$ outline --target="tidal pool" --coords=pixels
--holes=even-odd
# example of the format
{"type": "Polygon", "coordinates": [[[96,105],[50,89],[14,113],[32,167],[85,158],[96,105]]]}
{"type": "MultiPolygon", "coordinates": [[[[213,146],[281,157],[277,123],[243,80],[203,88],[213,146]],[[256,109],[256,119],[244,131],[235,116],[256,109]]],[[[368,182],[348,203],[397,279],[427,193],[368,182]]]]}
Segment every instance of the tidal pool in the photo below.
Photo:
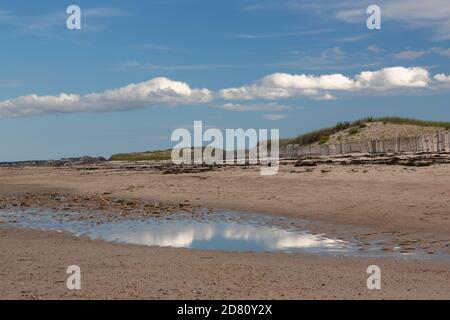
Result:
{"type": "Polygon", "coordinates": [[[313,234],[306,229],[307,224],[300,220],[296,220],[296,227],[289,227],[292,223],[289,219],[257,214],[222,211],[193,215],[184,213],[174,214],[159,218],[155,217],[142,219],[107,221],[99,220],[100,214],[94,215],[87,213],[65,212],[56,212],[40,210],[28,210],[24,211],[0,211],[0,217],[7,225],[49,231],[68,232],[81,236],[113,242],[165,247],[200,249],[230,251],[279,252],[300,252],[320,254],[343,255],[388,256],[406,256],[398,252],[382,252],[376,244],[362,251],[359,243],[330,238],[320,234],[313,234]],[[304,225],[303,229],[299,229],[299,225],[304,225]]]}

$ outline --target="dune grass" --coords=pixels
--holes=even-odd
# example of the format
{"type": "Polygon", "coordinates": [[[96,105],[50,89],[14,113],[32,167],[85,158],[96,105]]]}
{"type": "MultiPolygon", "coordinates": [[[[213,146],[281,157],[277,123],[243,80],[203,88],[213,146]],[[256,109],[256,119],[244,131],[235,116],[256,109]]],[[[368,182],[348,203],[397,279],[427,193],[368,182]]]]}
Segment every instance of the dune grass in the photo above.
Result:
{"type": "Polygon", "coordinates": [[[151,160],[155,161],[170,160],[171,158],[171,150],[157,150],[155,151],[142,152],[132,153],[125,153],[112,155],[110,159],[112,161],[151,161],[151,160]]]}
{"type": "MultiPolygon", "coordinates": [[[[294,138],[290,138],[280,139],[279,144],[281,146],[285,146],[289,144],[294,144],[307,145],[315,143],[323,144],[327,142],[332,135],[344,130],[351,129],[349,133],[354,134],[358,133],[362,128],[366,127],[366,123],[375,122],[382,122],[387,124],[408,125],[412,125],[424,127],[432,127],[450,129],[450,122],[442,121],[430,121],[401,117],[368,117],[352,121],[338,122],[335,126],[321,129],[302,134],[294,138]]],[[[161,150],[143,152],[115,154],[109,160],[116,161],[154,161],[171,160],[171,149],[161,150]]],[[[220,153],[220,148],[215,151],[220,153]]],[[[267,147],[270,148],[270,142],[267,147]]]]}
{"type": "Polygon", "coordinates": [[[330,136],[344,130],[351,128],[353,134],[357,133],[359,129],[365,127],[365,123],[376,122],[382,122],[387,124],[410,125],[414,125],[424,127],[435,127],[447,129],[450,129],[450,122],[440,121],[429,121],[400,117],[381,117],[377,118],[373,117],[367,117],[350,122],[349,121],[343,122],[339,122],[334,126],[313,131],[303,134],[291,139],[284,139],[280,141],[280,145],[295,144],[307,145],[315,143],[323,144],[327,142],[330,136]]]}
{"type": "MultiPolygon", "coordinates": [[[[130,153],[125,153],[112,155],[110,158],[111,161],[158,161],[171,160],[171,155],[172,151],[170,148],[165,150],[159,150],[142,152],[130,153]]],[[[225,152],[219,148],[208,148],[210,153],[215,154],[215,152],[225,152]]],[[[197,148],[191,148],[192,155],[197,148]]],[[[180,150],[180,155],[183,155],[183,150],[180,150]]],[[[202,150],[205,151],[207,147],[202,147],[202,150]]]]}

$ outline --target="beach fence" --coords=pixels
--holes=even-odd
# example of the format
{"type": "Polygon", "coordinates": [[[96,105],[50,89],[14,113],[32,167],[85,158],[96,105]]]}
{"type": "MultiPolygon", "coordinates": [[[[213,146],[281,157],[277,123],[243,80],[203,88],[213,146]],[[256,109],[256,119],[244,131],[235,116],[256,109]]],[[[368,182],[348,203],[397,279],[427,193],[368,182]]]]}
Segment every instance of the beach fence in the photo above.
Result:
{"type": "Polygon", "coordinates": [[[294,157],[308,155],[322,156],[335,155],[341,155],[353,153],[366,153],[370,154],[383,153],[421,152],[433,153],[446,152],[450,152],[450,132],[436,132],[436,134],[424,136],[402,137],[391,138],[360,141],[344,141],[334,144],[316,144],[304,146],[297,144],[292,144],[280,147],[280,157],[294,157]]]}

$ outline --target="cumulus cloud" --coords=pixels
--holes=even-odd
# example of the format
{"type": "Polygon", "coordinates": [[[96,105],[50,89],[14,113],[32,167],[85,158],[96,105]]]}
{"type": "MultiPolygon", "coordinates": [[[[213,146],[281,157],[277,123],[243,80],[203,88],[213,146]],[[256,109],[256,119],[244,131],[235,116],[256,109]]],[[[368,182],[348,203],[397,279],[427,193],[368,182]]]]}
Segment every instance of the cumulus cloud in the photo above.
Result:
{"type": "Polygon", "coordinates": [[[413,87],[428,87],[429,79],[428,71],[424,68],[416,67],[404,68],[406,67],[390,67],[375,71],[364,71],[351,78],[338,73],[334,74],[316,76],[303,74],[295,75],[284,73],[276,73],[266,76],[259,80],[249,85],[233,88],[228,88],[220,90],[219,94],[222,98],[230,100],[236,99],[243,100],[249,100],[258,98],[267,99],[287,98],[298,96],[309,96],[317,98],[322,95],[328,98],[332,98],[332,95],[323,95],[323,90],[347,91],[367,89],[380,90],[386,90],[398,88],[413,87]]]}
{"type": "Polygon", "coordinates": [[[187,83],[160,77],[139,83],[134,83],[121,87],[82,95],[71,93],[61,93],[57,95],[41,95],[33,94],[2,101],[0,101],[0,117],[11,117],[30,116],[57,113],[102,112],[135,110],[153,106],[170,106],[207,103],[218,97],[224,100],[243,100],[238,103],[220,102],[223,104],[214,104],[213,107],[234,111],[251,111],[278,112],[292,107],[275,102],[263,102],[247,103],[243,102],[257,99],[274,100],[303,96],[318,100],[335,100],[335,92],[370,90],[383,91],[396,89],[437,87],[446,88],[450,81],[450,75],[438,74],[431,78],[426,68],[418,67],[390,67],[373,71],[363,71],[351,77],[338,73],[333,74],[317,75],[278,73],[268,75],[252,83],[239,87],[226,88],[214,93],[205,88],[191,88],[187,83]]]}
{"type": "Polygon", "coordinates": [[[408,68],[402,67],[389,67],[391,68],[386,68],[376,71],[365,71],[356,76],[356,81],[357,87],[369,89],[384,90],[399,88],[417,87],[415,88],[427,87],[429,82],[429,75],[426,69],[419,67],[412,67],[408,68]]]}
{"type": "Polygon", "coordinates": [[[141,83],[133,83],[119,88],[109,89],[99,93],[92,93],[84,95],[65,93],[61,93],[57,95],[40,96],[35,94],[8,100],[0,101],[0,116],[5,117],[31,116],[36,115],[54,113],[97,112],[112,111],[123,111],[137,109],[159,105],[177,105],[208,102],[212,100],[212,93],[207,89],[196,89],[190,88],[188,84],[162,77],[158,77],[141,83]]]}
{"type": "Polygon", "coordinates": [[[450,75],[446,75],[442,73],[443,74],[437,74],[434,76],[434,80],[439,84],[443,84],[448,85],[450,84],[450,75]]]}
{"type": "Polygon", "coordinates": [[[354,84],[352,80],[340,74],[335,74],[319,76],[305,75],[293,75],[285,73],[276,73],[267,76],[256,82],[250,85],[236,88],[230,88],[222,89],[218,94],[225,99],[237,99],[248,100],[258,98],[271,99],[282,98],[286,98],[298,95],[313,96],[317,95],[319,89],[329,89],[340,90],[353,88],[354,84]]]}

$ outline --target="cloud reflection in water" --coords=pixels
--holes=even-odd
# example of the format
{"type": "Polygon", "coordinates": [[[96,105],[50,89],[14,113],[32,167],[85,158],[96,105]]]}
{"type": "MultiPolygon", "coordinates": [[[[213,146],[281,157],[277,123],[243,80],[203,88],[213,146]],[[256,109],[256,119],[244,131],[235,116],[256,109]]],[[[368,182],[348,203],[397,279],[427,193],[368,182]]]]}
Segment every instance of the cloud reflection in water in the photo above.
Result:
{"type": "Polygon", "coordinates": [[[234,222],[190,221],[166,221],[155,223],[145,223],[131,225],[127,221],[100,226],[88,234],[93,237],[113,241],[153,246],[161,246],[181,248],[200,248],[238,250],[272,251],[281,250],[310,249],[333,249],[340,250],[345,249],[347,242],[331,239],[305,232],[297,232],[290,230],[281,229],[277,227],[234,222]]]}

